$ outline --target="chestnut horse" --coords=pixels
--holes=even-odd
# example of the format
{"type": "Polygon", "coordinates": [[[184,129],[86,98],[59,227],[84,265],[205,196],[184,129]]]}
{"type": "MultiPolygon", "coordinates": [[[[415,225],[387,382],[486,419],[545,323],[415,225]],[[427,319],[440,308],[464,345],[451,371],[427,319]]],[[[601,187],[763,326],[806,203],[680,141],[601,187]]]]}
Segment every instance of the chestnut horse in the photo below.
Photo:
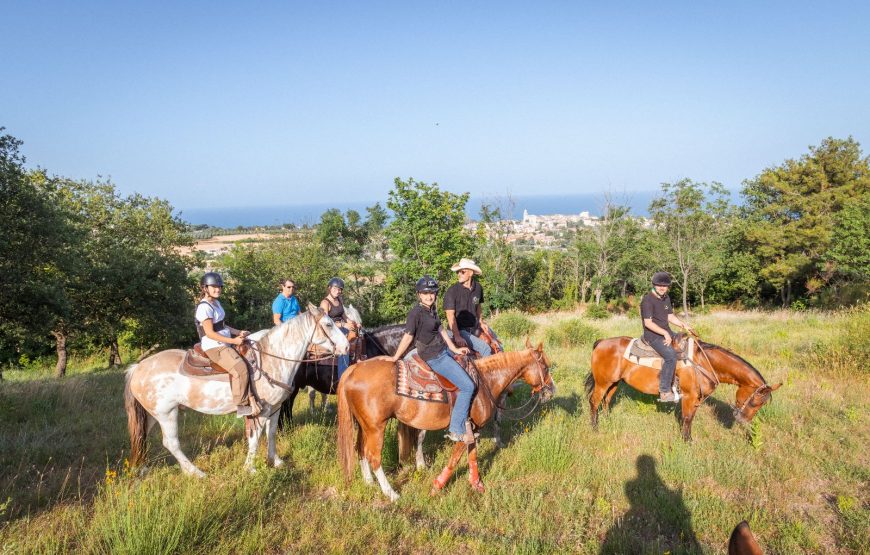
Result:
{"type": "MultiPolygon", "coordinates": [[[[127,371],[125,388],[125,401],[131,445],[130,463],[136,466],[144,460],[147,433],[156,422],[160,423],[164,445],[178,461],[183,472],[200,477],[206,476],[181,451],[178,436],[177,424],[179,408],[186,408],[213,415],[228,414],[236,410],[232,397],[228,374],[204,377],[193,377],[181,372],[180,367],[186,351],[174,349],[155,354],[130,367],[127,371]]],[[[260,398],[270,407],[252,420],[245,468],[253,472],[253,461],[261,431],[265,428],[267,436],[267,462],[278,468],[284,463],[275,453],[275,435],[280,405],[288,395],[289,384],[308,348],[312,343],[331,352],[347,353],[348,341],[330,318],[317,307],[310,305],[308,311],[265,332],[252,335],[252,347],[259,355],[261,370],[252,377],[251,383],[260,398]]]]}
{"type": "MultiPolygon", "coordinates": [[[[697,340],[698,347],[695,358],[688,367],[678,364],[677,372],[681,393],[682,431],[683,439],[690,442],[692,421],[699,406],[721,382],[738,386],[734,414],[736,421],[742,424],[749,423],[761,407],[772,398],[772,393],[783,384],[769,385],[757,369],[741,357],[722,347],[697,340]]],[[[623,381],[640,392],[650,394],[659,394],[659,370],[637,365],[625,359],[623,355],[632,338],[628,337],[615,337],[597,341],[594,345],[591,360],[591,371],[586,381],[586,390],[590,405],[592,426],[597,427],[599,406],[603,400],[604,409],[608,408],[619,382],[623,381]]]]}
{"type": "MultiPolygon", "coordinates": [[[[396,394],[396,365],[385,357],[376,357],[351,366],[342,377],[338,391],[338,455],[345,477],[350,480],[357,457],[366,484],[373,484],[372,470],[384,494],[394,501],[399,497],[388,482],[381,465],[381,454],[387,421],[394,417],[400,421],[399,450],[402,459],[409,451],[417,430],[440,430],[448,427],[451,409],[448,404],[417,400],[396,394]],[[360,431],[354,448],[354,421],[359,424],[360,431]]],[[[495,414],[496,400],[504,389],[518,379],[522,379],[532,387],[534,393],[541,392],[541,400],[547,401],[555,394],[555,385],[549,372],[550,363],[540,343],[535,349],[527,342],[527,349],[517,352],[501,353],[475,361],[480,383],[471,410],[471,418],[479,429],[495,414]]],[[[471,486],[480,491],[484,490],[478,474],[476,444],[467,445],[457,441],[446,467],[434,481],[432,494],[443,488],[456,466],[464,450],[468,449],[469,469],[471,486]]]]}

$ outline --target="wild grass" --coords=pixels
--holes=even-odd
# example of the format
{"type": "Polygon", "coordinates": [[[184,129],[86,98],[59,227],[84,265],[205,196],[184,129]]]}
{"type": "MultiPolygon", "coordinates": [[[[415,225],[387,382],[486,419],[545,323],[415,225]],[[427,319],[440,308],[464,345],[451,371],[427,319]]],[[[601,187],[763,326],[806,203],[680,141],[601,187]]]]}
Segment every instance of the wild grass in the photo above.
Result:
{"type": "Polygon", "coordinates": [[[546,344],[551,347],[571,348],[590,345],[597,339],[602,337],[601,331],[578,318],[573,318],[558,322],[546,328],[544,333],[546,344]]]}
{"type": "Polygon", "coordinates": [[[492,325],[500,336],[506,338],[520,338],[531,334],[537,328],[537,324],[520,311],[503,311],[491,321],[492,325]]]}
{"type": "MultiPolygon", "coordinates": [[[[556,398],[523,421],[503,425],[502,434],[509,446],[498,451],[487,428],[479,452],[486,493],[477,495],[468,488],[465,462],[440,496],[429,498],[430,481],[446,462],[449,447],[440,433],[428,434],[425,449],[431,471],[398,467],[394,424],[389,427],[384,458],[388,476],[402,496],[394,505],[358,477],[345,484],[336,462],[334,410],[309,414],[304,396],[297,400],[295,425],[278,436],[278,452],[289,464],[280,471],[264,467],[262,447],[255,476],[241,471],[245,448],[240,420],[184,413],[181,424],[182,447],[209,476],[201,480],[185,477],[160,443],[159,431],[150,436],[149,472],[142,477],[124,467],[127,451],[122,372],[77,367],[63,380],[22,372],[0,384],[0,548],[5,553],[187,553],[370,552],[599,553],[724,553],[731,528],[746,518],[766,553],[865,553],[870,542],[868,381],[860,366],[835,366],[818,354],[842,341],[856,313],[717,312],[692,319],[707,340],[733,349],[755,365],[770,383],[785,382],[749,428],[735,424],[731,415],[734,387],[724,385],[697,411],[693,444],[682,443],[674,409],[622,386],[596,432],[591,429],[582,384],[589,370],[590,341],[554,343],[545,348],[555,364],[556,398]]],[[[636,318],[616,316],[596,324],[601,336],[634,335],[640,330],[636,318]]],[[[540,340],[554,327],[572,328],[577,313],[535,315],[540,340]]],[[[516,407],[528,400],[528,387],[520,386],[509,404],[516,407]]],[[[523,339],[508,339],[508,348],[520,348],[523,339]]]]}

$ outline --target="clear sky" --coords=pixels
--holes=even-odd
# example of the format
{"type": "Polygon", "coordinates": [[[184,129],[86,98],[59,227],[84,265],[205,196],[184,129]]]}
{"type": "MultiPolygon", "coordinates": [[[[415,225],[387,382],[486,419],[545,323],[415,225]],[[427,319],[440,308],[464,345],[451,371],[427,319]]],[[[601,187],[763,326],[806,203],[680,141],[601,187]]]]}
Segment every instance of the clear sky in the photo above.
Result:
{"type": "Polygon", "coordinates": [[[23,141],[28,163],[74,179],[109,175],[122,191],[162,197],[183,208],[384,200],[395,176],[410,177],[478,195],[650,190],[681,177],[720,181],[734,189],[764,168],[802,154],[828,136],[853,136],[870,152],[870,3],[810,2],[410,2],[53,2],[0,0],[0,126],[23,141]]]}

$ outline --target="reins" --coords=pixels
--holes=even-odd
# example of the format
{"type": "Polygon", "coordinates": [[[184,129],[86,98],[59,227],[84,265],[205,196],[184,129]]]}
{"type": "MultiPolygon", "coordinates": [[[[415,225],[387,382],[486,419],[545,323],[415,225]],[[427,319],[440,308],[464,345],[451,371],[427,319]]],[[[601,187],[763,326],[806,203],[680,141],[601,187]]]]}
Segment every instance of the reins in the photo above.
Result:
{"type": "MultiPolygon", "coordinates": [[[[497,400],[492,397],[492,392],[487,388],[488,395],[493,404],[501,413],[501,418],[514,421],[523,420],[534,412],[540,403],[541,399],[540,393],[547,385],[544,379],[544,365],[542,361],[542,357],[540,358],[533,352],[532,356],[536,363],[536,367],[539,373],[541,385],[538,389],[532,388],[532,393],[527,401],[521,406],[512,408],[508,408],[498,404],[497,400]],[[534,405],[522,416],[518,417],[512,415],[511,413],[520,411],[534,401],[534,405]]],[[[552,382],[552,378],[549,380],[552,382]]]]}

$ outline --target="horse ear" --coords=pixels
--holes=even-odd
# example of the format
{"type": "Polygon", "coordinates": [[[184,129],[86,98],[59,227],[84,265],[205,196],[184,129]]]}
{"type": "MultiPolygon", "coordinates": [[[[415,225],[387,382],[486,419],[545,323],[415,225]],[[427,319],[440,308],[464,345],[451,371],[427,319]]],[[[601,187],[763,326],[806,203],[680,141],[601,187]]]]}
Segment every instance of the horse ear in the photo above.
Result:
{"type": "Polygon", "coordinates": [[[310,312],[315,313],[319,313],[320,309],[309,301],[307,306],[307,310],[310,312]]]}
{"type": "Polygon", "coordinates": [[[539,341],[538,345],[535,350],[539,352],[542,352],[543,350],[543,341],[539,341]]]}
{"type": "Polygon", "coordinates": [[[769,387],[769,388],[771,392],[775,391],[780,388],[783,384],[781,381],[780,383],[770,386],[769,387]]]}
{"type": "Polygon", "coordinates": [[[525,344],[526,348],[532,348],[532,344],[530,343],[530,339],[528,335],[527,335],[525,339],[525,344]]]}

